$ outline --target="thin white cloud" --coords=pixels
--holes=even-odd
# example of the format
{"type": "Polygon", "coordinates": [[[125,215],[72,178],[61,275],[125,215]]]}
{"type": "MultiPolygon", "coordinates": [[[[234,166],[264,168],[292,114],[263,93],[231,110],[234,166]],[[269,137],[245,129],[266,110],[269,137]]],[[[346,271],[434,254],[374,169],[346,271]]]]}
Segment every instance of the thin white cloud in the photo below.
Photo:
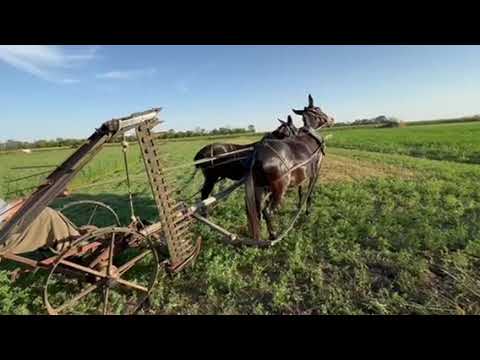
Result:
{"type": "Polygon", "coordinates": [[[66,84],[73,84],[78,83],[81,81],[77,79],[64,78],[66,79],[61,79],[61,81],[59,82],[66,84]]]}
{"type": "Polygon", "coordinates": [[[46,45],[0,45],[0,60],[20,70],[31,74],[45,80],[58,83],[69,84],[80,82],[78,80],[64,74],[66,70],[70,70],[75,67],[86,63],[95,59],[99,46],[83,46],[73,51],[73,49],[60,46],[46,45]]]}
{"type": "Polygon", "coordinates": [[[121,80],[130,80],[144,77],[153,75],[158,71],[154,68],[147,68],[149,69],[144,69],[122,70],[118,70],[97,74],[96,77],[100,79],[121,80]]]}

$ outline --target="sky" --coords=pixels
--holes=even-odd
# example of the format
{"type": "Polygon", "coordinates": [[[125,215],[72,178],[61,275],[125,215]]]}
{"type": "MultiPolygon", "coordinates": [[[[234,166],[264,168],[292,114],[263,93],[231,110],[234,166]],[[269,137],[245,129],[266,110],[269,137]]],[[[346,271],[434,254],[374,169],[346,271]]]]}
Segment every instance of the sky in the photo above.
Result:
{"type": "Polygon", "coordinates": [[[314,97],[316,105],[339,122],[384,115],[410,121],[457,117],[480,114],[480,46],[238,46],[198,46],[102,46],[0,45],[0,142],[9,139],[29,141],[43,139],[88,137],[103,121],[156,107],[162,107],[161,119],[165,121],[164,129],[186,130],[198,127],[209,129],[226,126],[243,127],[253,124],[258,130],[267,131],[277,127],[277,118],[285,119],[290,113],[298,126],[302,118],[292,114],[291,109],[305,107],[309,92],[314,97]]]}

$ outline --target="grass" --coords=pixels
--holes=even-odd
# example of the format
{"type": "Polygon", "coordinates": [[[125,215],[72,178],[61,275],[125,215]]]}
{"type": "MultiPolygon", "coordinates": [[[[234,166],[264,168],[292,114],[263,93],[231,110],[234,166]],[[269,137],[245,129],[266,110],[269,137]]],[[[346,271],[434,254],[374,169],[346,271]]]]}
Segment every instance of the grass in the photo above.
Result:
{"type": "MultiPolygon", "coordinates": [[[[193,230],[204,238],[204,245],[195,267],[179,274],[172,278],[162,273],[152,298],[154,312],[160,314],[480,314],[480,193],[477,185],[480,172],[474,154],[480,146],[474,135],[480,128],[477,124],[466,123],[455,125],[418,126],[404,129],[341,130],[329,142],[320,184],[315,194],[311,217],[302,218],[296,229],[276,247],[266,250],[247,248],[237,249],[218,243],[219,235],[199,224],[193,230]],[[412,150],[416,146],[429,150],[421,158],[412,150]],[[460,158],[457,147],[462,147],[468,156],[460,158]]],[[[7,314],[45,313],[39,295],[44,278],[42,274],[28,275],[13,286],[8,278],[15,265],[2,262],[0,266],[0,313],[7,314]]],[[[123,165],[119,148],[107,148],[76,179],[71,188],[121,175],[123,165]]],[[[44,155],[34,153],[0,157],[0,197],[6,194],[5,179],[31,174],[34,170],[10,172],[8,167],[61,162],[72,150],[44,155]]],[[[74,199],[95,199],[111,204],[126,223],[129,218],[125,185],[117,184],[77,190],[74,199]]],[[[234,232],[247,233],[242,190],[238,191],[226,202],[214,209],[212,219],[234,232]]],[[[161,147],[168,164],[189,162],[197,150],[209,140],[171,142],[161,147]]],[[[143,217],[154,221],[156,216],[147,181],[136,181],[134,187],[137,208],[143,217]]],[[[277,225],[285,224],[295,212],[296,194],[292,191],[277,217],[277,225]]],[[[132,146],[129,153],[132,173],[141,173],[142,165],[137,147],[132,146]]],[[[188,179],[192,168],[176,170],[172,177],[183,183],[188,179]]],[[[191,195],[203,180],[198,176],[191,187],[185,189],[184,196],[191,195]]],[[[10,185],[11,190],[33,184],[35,179],[27,179],[22,183],[10,185]]],[[[252,137],[228,139],[235,143],[249,143],[252,137]]]]}
{"type": "Polygon", "coordinates": [[[335,136],[329,141],[330,146],[348,149],[357,149],[390,154],[400,154],[431,159],[480,164],[480,122],[470,122],[460,123],[456,123],[410,126],[403,128],[376,129],[370,128],[344,129],[340,131],[330,131],[335,136]]]}

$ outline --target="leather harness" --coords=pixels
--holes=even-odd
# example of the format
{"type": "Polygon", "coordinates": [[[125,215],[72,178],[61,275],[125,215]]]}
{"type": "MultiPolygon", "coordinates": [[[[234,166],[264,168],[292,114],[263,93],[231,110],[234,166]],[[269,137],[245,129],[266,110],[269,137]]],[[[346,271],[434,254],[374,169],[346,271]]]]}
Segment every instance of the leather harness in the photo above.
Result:
{"type": "Polygon", "coordinates": [[[287,171],[284,176],[290,173],[297,168],[305,165],[312,161],[319,150],[322,152],[323,156],[325,156],[325,142],[323,138],[318,134],[310,127],[308,127],[303,129],[316,140],[319,146],[312,154],[308,160],[300,164],[296,165],[291,168],[289,167],[287,162],[282,155],[271,146],[267,141],[262,144],[267,147],[281,160],[285,167],[286,167],[287,171]]]}

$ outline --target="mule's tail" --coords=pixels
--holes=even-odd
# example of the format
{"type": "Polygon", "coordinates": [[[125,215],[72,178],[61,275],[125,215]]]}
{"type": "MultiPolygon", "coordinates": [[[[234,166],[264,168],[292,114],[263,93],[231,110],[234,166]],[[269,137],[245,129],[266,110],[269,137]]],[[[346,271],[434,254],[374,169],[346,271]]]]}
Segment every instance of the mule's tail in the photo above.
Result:
{"type": "Polygon", "coordinates": [[[254,160],[253,160],[248,174],[246,179],[245,186],[245,201],[246,205],[247,215],[249,230],[251,235],[254,240],[260,240],[261,232],[260,215],[257,208],[257,203],[258,201],[255,189],[254,181],[253,176],[253,170],[254,160]]]}

